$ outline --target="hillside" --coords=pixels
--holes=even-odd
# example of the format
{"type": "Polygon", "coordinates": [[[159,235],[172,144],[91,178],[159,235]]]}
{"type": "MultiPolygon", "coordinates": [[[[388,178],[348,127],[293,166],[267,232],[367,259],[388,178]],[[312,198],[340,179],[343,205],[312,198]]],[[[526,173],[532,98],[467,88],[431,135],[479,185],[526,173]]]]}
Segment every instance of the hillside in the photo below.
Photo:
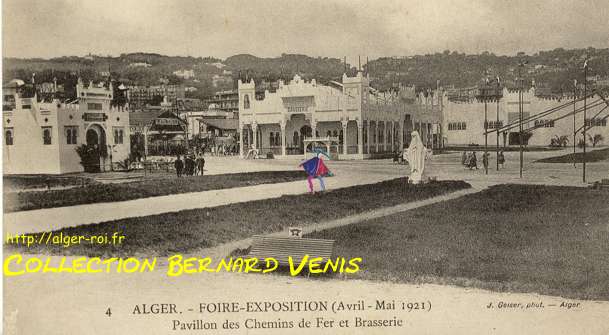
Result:
{"type": "Polygon", "coordinates": [[[447,50],[442,53],[399,58],[380,58],[369,63],[369,69],[374,80],[374,84],[380,89],[387,89],[394,83],[414,84],[418,87],[436,87],[438,79],[442,86],[466,87],[473,86],[483,78],[486,70],[490,78],[500,77],[501,81],[508,86],[514,86],[518,73],[518,64],[521,60],[527,63],[522,69],[523,77],[529,86],[534,79],[538,86],[544,86],[549,88],[555,93],[572,90],[574,78],[583,84],[583,62],[587,55],[589,59],[589,76],[598,76],[606,79],[609,75],[609,49],[599,49],[589,48],[571,50],[559,49],[544,51],[531,55],[520,53],[514,56],[498,56],[487,52],[477,55],[469,55],[447,50]]]}
{"type": "MultiPolygon", "coordinates": [[[[29,81],[35,72],[37,82],[50,82],[55,78],[66,87],[67,95],[71,95],[77,77],[81,76],[85,81],[106,79],[109,74],[112,79],[126,84],[143,85],[157,85],[162,81],[197,88],[188,96],[202,98],[220,90],[234,88],[236,78],[253,78],[259,82],[263,80],[273,81],[281,78],[288,79],[298,72],[306,79],[315,78],[319,83],[340,79],[346,67],[340,58],[312,57],[296,54],[285,54],[272,58],[263,58],[247,54],[239,54],[223,60],[211,57],[194,57],[166,56],[153,53],[128,53],[116,57],[92,55],[81,57],[73,56],[48,59],[27,59],[5,58],[3,72],[4,78],[21,78],[29,81]],[[173,74],[179,70],[192,70],[195,77],[184,79],[173,74]],[[220,84],[212,85],[214,76],[223,78],[220,84]]],[[[438,83],[445,87],[470,87],[475,85],[483,78],[486,71],[491,79],[498,75],[505,85],[514,85],[518,72],[518,62],[522,60],[528,62],[522,71],[528,86],[533,79],[538,86],[548,87],[555,93],[572,90],[573,79],[583,82],[582,64],[585,57],[589,57],[589,77],[609,79],[609,49],[596,49],[592,48],[567,50],[559,48],[530,55],[522,53],[512,56],[499,56],[488,52],[472,55],[447,50],[441,53],[403,57],[383,57],[372,61],[363,68],[370,73],[373,86],[384,91],[399,84],[416,85],[418,90],[435,87],[438,83]]],[[[355,68],[349,66],[347,71],[351,74],[355,73],[355,68]]]]}

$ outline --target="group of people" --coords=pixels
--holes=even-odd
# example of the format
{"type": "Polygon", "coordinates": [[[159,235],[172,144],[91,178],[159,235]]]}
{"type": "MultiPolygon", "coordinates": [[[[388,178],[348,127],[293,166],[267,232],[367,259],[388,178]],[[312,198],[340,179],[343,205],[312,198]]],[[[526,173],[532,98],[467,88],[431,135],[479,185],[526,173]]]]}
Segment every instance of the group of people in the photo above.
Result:
{"type": "MultiPolygon", "coordinates": [[[[470,170],[474,169],[478,169],[476,152],[474,151],[468,154],[465,150],[461,157],[461,162],[465,167],[470,169],[470,170]]],[[[482,163],[485,170],[487,170],[489,165],[489,161],[490,153],[486,152],[482,156],[482,163]]],[[[505,157],[503,151],[498,152],[498,163],[502,169],[505,162],[505,157]]]]}
{"type": "Polygon", "coordinates": [[[202,152],[184,155],[184,160],[178,155],[174,162],[174,166],[176,171],[177,177],[181,177],[183,175],[192,176],[199,175],[203,175],[204,173],[205,160],[203,156],[202,152]]]}
{"type": "Polygon", "coordinates": [[[225,156],[234,155],[238,153],[239,152],[238,147],[237,145],[233,144],[230,145],[226,144],[221,144],[219,145],[215,145],[211,146],[210,150],[210,154],[213,156],[225,156]]]}

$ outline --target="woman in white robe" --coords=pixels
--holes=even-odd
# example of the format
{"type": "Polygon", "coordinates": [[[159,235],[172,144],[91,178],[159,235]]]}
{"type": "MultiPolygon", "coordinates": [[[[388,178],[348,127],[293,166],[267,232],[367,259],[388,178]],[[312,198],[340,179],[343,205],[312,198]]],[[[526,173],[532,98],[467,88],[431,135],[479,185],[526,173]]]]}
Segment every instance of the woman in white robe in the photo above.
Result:
{"type": "Polygon", "coordinates": [[[411,136],[412,140],[406,152],[406,160],[408,161],[411,173],[409,179],[413,184],[417,184],[421,182],[423,178],[424,169],[425,165],[425,160],[428,154],[427,149],[425,148],[417,131],[412,131],[411,136]]]}

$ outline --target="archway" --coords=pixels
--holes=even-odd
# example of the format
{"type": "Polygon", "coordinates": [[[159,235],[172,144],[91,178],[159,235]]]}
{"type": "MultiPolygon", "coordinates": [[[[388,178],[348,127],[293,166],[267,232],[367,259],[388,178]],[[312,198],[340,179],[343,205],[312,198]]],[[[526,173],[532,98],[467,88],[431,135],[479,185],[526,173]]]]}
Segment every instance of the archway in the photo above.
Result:
{"type": "Polygon", "coordinates": [[[106,135],[105,130],[100,125],[94,124],[86,130],[86,143],[90,148],[90,154],[83,158],[83,164],[86,172],[99,172],[103,170],[104,162],[107,156],[106,135]]]}
{"type": "Polygon", "coordinates": [[[304,125],[304,126],[300,128],[300,133],[299,146],[300,150],[304,153],[304,139],[312,137],[312,129],[310,126],[306,125],[304,125]]]}

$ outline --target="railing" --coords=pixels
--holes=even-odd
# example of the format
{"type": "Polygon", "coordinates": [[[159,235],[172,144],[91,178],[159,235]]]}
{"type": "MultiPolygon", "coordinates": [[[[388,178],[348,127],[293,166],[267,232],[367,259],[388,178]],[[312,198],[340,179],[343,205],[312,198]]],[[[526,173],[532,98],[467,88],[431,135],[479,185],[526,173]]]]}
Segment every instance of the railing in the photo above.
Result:
{"type": "Polygon", "coordinates": [[[286,149],[286,154],[289,155],[302,155],[304,154],[304,150],[302,148],[296,147],[289,147],[287,148],[286,149]]]}
{"type": "Polygon", "coordinates": [[[281,147],[277,147],[273,146],[275,147],[263,147],[258,149],[259,151],[260,156],[266,156],[266,154],[270,152],[274,155],[276,156],[281,155],[281,147]]]}

